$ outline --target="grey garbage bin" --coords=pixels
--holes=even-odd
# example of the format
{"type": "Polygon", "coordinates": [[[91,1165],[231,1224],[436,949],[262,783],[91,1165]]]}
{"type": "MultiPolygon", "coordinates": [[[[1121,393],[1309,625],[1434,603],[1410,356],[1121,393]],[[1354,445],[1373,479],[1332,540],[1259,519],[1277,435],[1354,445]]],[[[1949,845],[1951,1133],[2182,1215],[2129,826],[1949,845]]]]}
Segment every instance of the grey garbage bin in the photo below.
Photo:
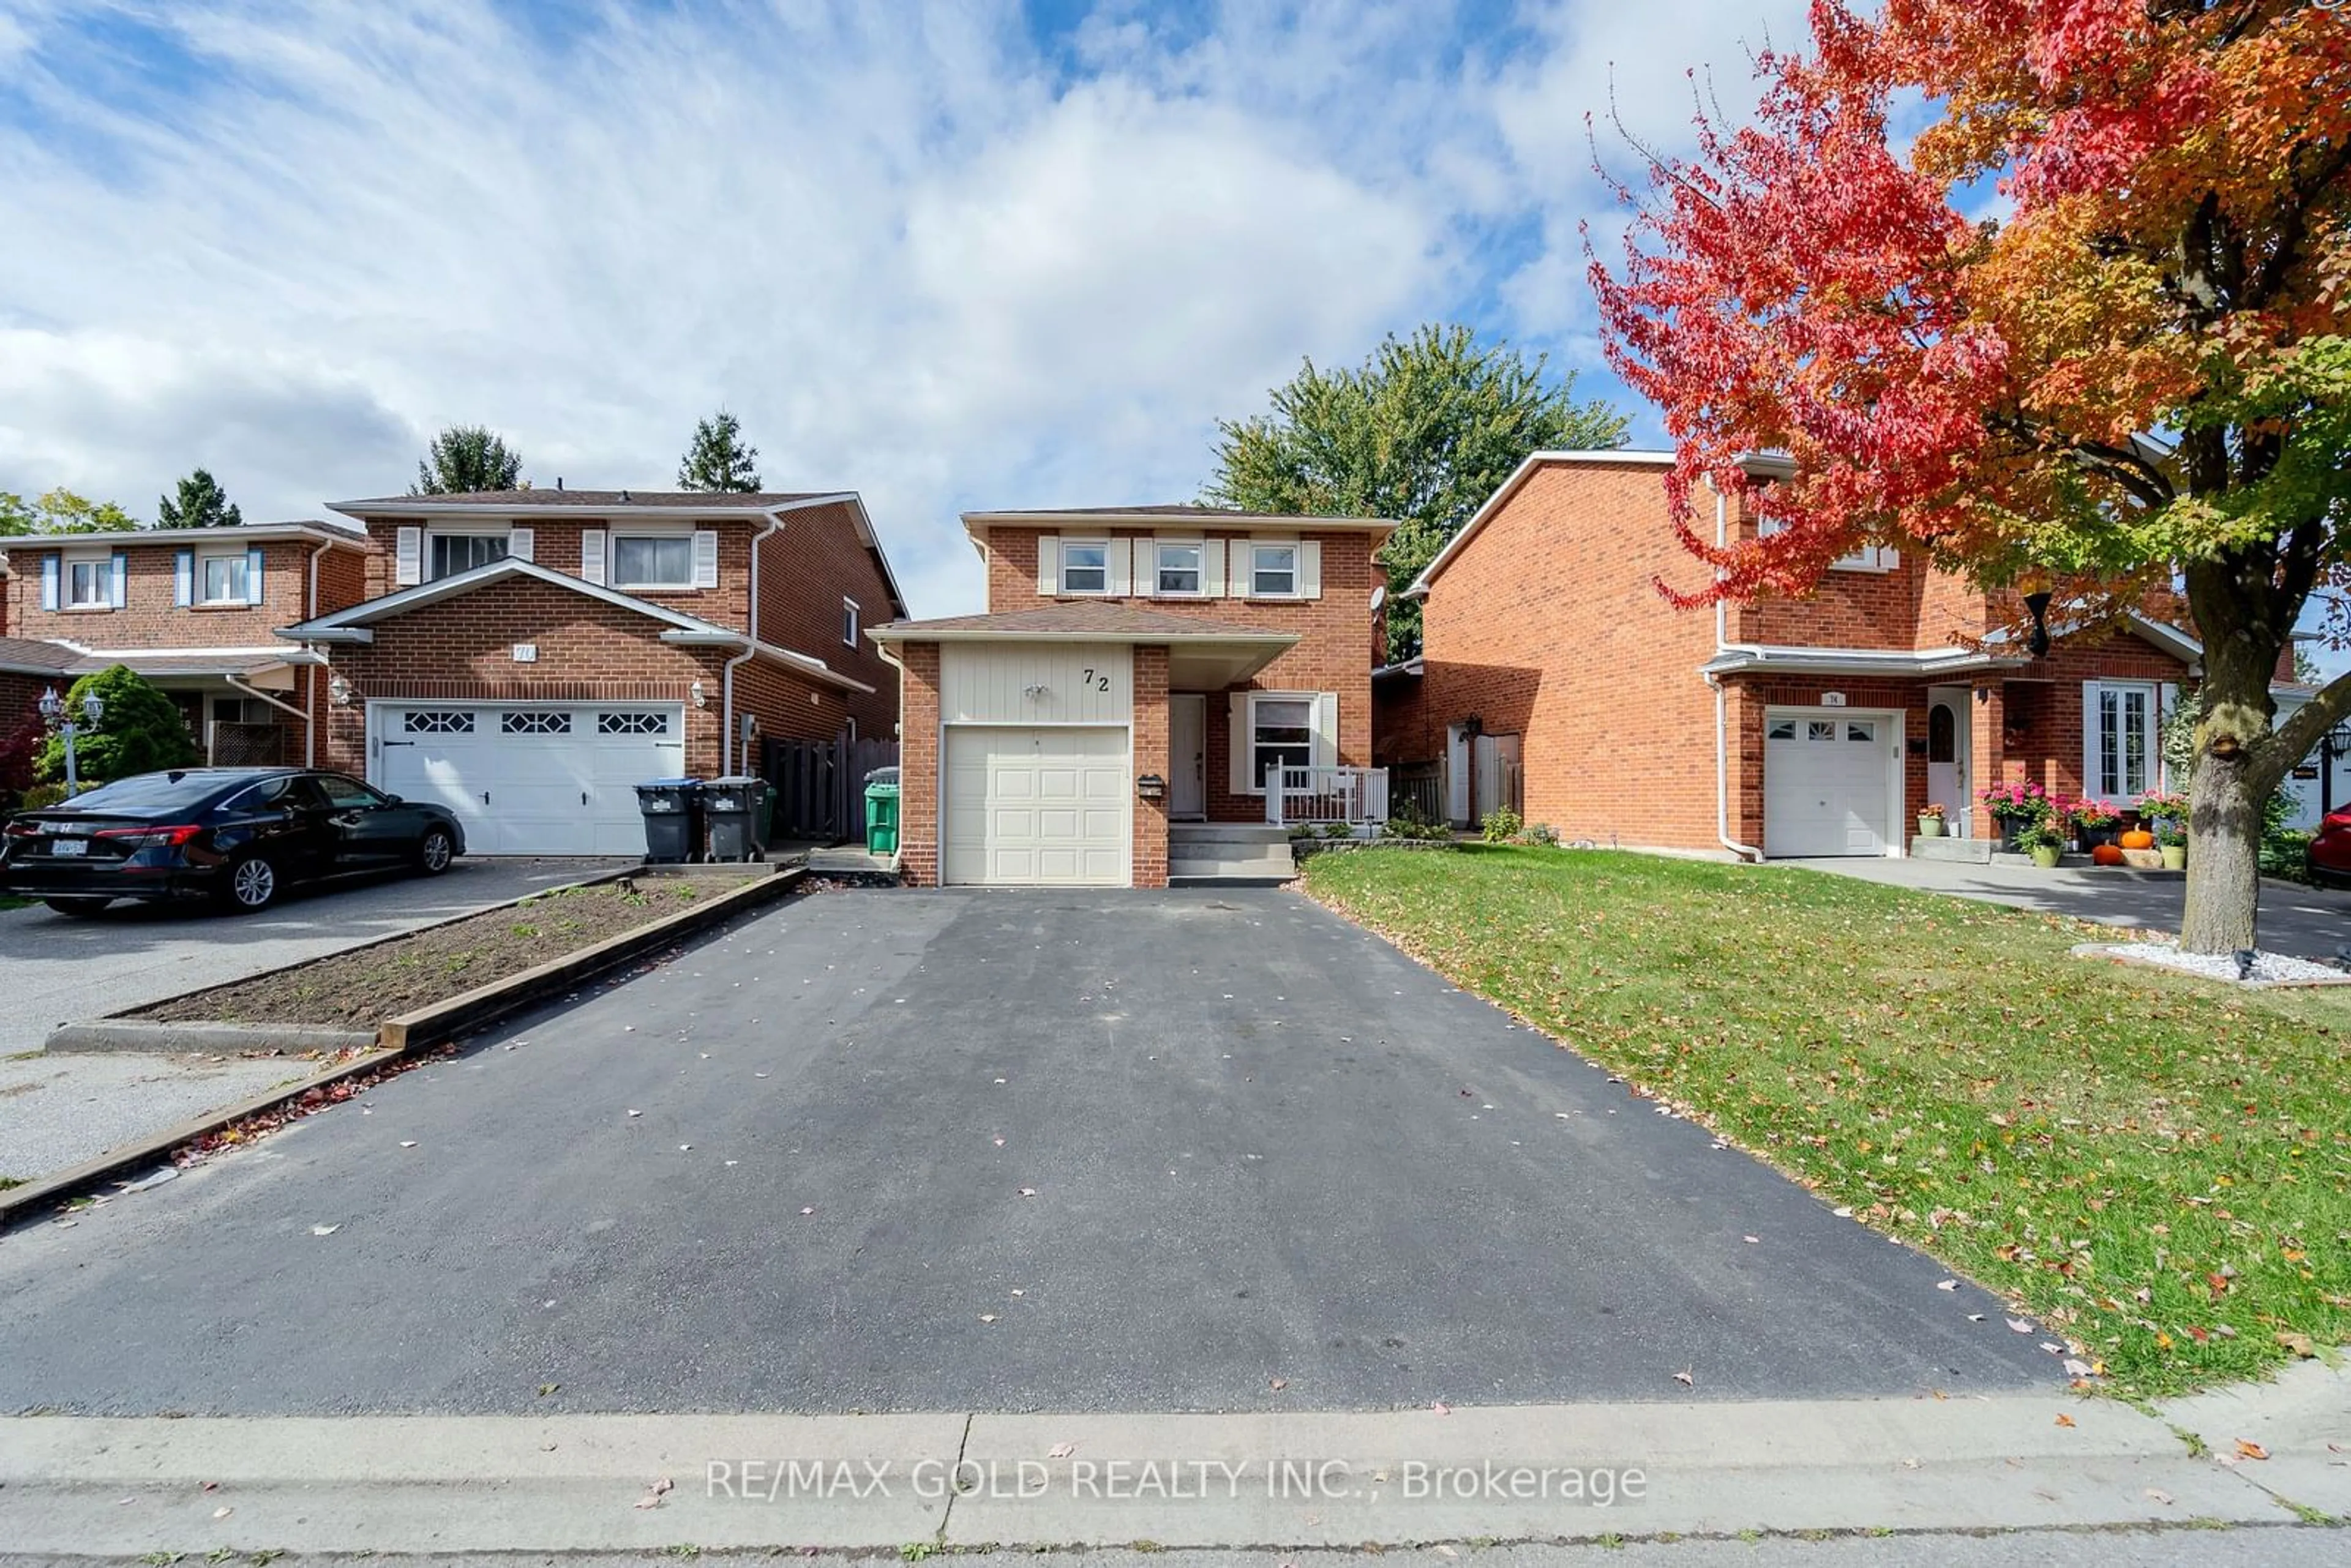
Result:
{"type": "Polygon", "coordinates": [[[635,787],[645,828],[647,862],[686,862],[694,859],[700,836],[699,781],[690,777],[643,781],[635,787]]]}
{"type": "Polygon", "coordinates": [[[766,779],[748,776],[732,776],[705,782],[698,789],[701,811],[707,837],[707,860],[714,862],[739,862],[764,859],[768,785],[766,779]]]}

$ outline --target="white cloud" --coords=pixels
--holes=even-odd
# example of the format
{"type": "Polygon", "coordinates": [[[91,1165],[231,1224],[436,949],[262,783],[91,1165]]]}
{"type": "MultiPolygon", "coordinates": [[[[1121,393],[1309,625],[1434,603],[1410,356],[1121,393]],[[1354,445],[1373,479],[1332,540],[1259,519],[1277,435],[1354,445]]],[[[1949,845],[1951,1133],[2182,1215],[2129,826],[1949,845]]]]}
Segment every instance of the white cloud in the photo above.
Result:
{"type": "Polygon", "coordinates": [[[334,8],[262,0],[179,0],[143,17],[198,64],[184,92],[124,91],[117,77],[89,77],[65,7],[15,3],[0,34],[0,489],[68,485],[147,512],[178,473],[206,464],[253,516],[315,515],[323,500],[402,488],[432,430],[459,421],[506,431],[541,483],[665,485],[694,421],[723,401],[744,419],[770,485],[863,490],[921,613],[975,608],[979,577],[953,516],[960,507],[1183,498],[1205,478],[1214,418],[1253,412],[1303,356],[1353,361],[1385,330],[1504,300],[1492,329],[1552,334],[1582,359],[1574,219],[1584,204],[1581,111],[1609,56],[1674,78],[1680,40],[1723,36],[1688,0],[1674,30],[1588,1],[1547,23],[1535,58],[1436,47],[1442,12],[1316,0],[1273,14],[1240,5],[1176,35],[1122,5],[1078,29],[1075,69],[1033,51],[1014,6],[707,5],[563,12],[551,37],[477,0],[398,0],[334,8]],[[1480,256],[1479,235],[1518,223],[1544,235],[1541,258],[1480,256]]]}

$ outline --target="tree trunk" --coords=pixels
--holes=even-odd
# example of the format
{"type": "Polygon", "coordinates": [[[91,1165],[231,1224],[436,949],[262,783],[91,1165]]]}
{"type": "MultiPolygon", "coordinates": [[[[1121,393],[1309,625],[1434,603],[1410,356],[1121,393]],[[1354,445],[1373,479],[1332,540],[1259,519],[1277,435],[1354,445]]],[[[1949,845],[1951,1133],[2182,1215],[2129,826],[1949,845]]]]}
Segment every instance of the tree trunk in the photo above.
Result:
{"type": "Polygon", "coordinates": [[[2189,872],[2179,946],[2187,951],[2219,955],[2255,946],[2259,879],[2259,850],[2262,823],[2262,803],[2248,789],[2246,758],[2241,755],[2225,758],[2200,753],[2191,779],[2189,872]]]}

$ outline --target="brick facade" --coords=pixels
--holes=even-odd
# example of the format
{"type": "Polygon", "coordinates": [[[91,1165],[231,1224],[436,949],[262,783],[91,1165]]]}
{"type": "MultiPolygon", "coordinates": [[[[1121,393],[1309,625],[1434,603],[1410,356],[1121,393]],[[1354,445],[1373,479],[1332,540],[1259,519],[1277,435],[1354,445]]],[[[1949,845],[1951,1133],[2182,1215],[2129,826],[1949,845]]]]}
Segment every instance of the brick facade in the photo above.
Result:
{"type": "MultiPolygon", "coordinates": [[[[247,546],[232,538],[207,539],[203,529],[170,535],[79,535],[68,545],[29,548],[21,540],[10,551],[12,570],[7,579],[9,634],[118,650],[157,650],[173,648],[263,648],[284,645],[273,632],[313,614],[308,594],[309,559],[319,543],[297,539],[263,541],[263,603],[252,606],[174,605],[176,557],[181,548],[243,554],[247,546]],[[120,548],[128,564],[122,609],[44,609],[40,606],[45,557],[103,552],[120,548]]],[[[320,560],[320,613],[357,601],[330,597],[330,584],[341,590],[361,557],[357,550],[329,549],[320,560]]]]}
{"type": "MultiPolygon", "coordinates": [[[[1719,853],[1715,695],[1698,670],[1718,653],[1716,612],[1674,610],[1656,586],[1697,587],[1703,571],[1674,538],[1658,467],[1568,459],[1537,465],[1432,581],[1424,608],[1424,675],[1387,678],[1379,695],[1378,761],[1389,765],[1443,759],[1447,727],[1475,717],[1485,735],[1521,737],[1524,815],[1574,840],[1719,853]]],[[[1970,688],[1970,792],[2000,779],[2027,779],[2074,794],[2083,789],[2083,682],[2101,679],[2180,683],[2187,672],[2179,658],[2118,632],[2063,638],[2048,656],[2027,664],[1934,677],[1741,674],[1726,676],[1728,837],[1769,851],[1764,840],[1764,712],[1772,706],[1817,706],[1834,691],[1849,709],[1897,715],[1904,788],[1894,838],[1907,841],[1910,818],[1928,799],[1926,745],[1931,687],[1970,688]]],[[[1815,650],[1934,650],[1970,644],[2007,622],[2008,609],[1929,565],[1921,549],[1899,551],[1893,570],[1832,570],[1811,595],[1725,608],[1722,643],[1815,650]]],[[[1990,832],[1989,819],[1974,811],[1974,831],[1990,832]]]]}
{"type": "MultiPolygon", "coordinates": [[[[1134,649],[1133,671],[1133,770],[1137,779],[1149,773],[1170,779],[1168,652],[1165,646],[1141,646],[1134,649]]],[[[1167,800],[1144,800],[1138,792],[1133,801],[1131,862],[1132,886],[1165,887],[1169,875],[1169,818],[1167,800]]]]}
{"type": "Polygon", "coordinates": [[[903,879],[913,886],[937,886],[940,875],[941,649],[938,643],[914,643],[903,645],[901,764],[900,867],[903,879]]]}

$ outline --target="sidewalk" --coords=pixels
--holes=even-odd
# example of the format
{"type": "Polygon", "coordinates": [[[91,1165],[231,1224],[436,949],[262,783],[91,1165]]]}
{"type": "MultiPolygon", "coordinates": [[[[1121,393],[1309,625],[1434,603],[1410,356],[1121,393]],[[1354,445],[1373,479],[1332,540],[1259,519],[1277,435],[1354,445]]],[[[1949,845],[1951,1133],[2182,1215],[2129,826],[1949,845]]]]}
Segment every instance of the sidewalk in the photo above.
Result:
{"type": "Polygon", "coordinates": [[[875,1551],[917,1546],[1348,1547],[1575,1541],[1825,1531],[1864,1534],[2307,1524],[2351,1518],[2351,1377],[2306,1362],[2276,1384],[2179,1402],[2150,1416],[2116,1403],[2053,1396],[1713,1405],[1617,1405],[1252,1416],[903,1415],[209,1419],[21,1418],[0,1422],[0,1537],[19,1552],[121,1557],[154,1552],[557,1552],[786,1547],[875,1551]]]}

